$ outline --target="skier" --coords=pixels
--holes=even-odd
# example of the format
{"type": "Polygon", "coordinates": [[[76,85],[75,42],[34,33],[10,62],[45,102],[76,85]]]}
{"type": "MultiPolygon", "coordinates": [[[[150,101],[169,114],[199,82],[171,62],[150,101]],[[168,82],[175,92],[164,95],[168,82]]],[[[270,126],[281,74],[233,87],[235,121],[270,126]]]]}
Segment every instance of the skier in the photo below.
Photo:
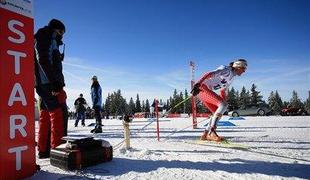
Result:
{"type": "Polygon", "coordinates": [[[80,119],[82,120],[82,124],[83,128],[85,125],[85,114],[86,108],[85,106],[87,105],[86,101],[83,97],[83,94],[80,94],[79,98],[76,99],[74,103],[76,110],[77,118],[75,122],[75,126],[76,128],[80,119]]]}
{"type": "Polygon", "coordinates": [[[208,72],[203,75],[200,79],[194,86],[191,92],[194,96],[198,95],[199,99],[202,101],[203,105],[209,109],[213,114],[208,124],[208,126],[200,138],[202,140],[216,141],[219,142],[224,139],[216,134],[217,123],[223,114],[226,110],[228,105],[226,99],[227,94],[229,86],[232,82],[234,77],[237,75],[239,76],[245,72],[247,68],[247,61],[244,59],[238,59],[237,61],[231,62],[229,66],[221,66],[214,71],[208,72]],[[220,90],[220,96],[214,92],[216,90],[220,90]]]}
{"type": "Polygon", "coordinates": [[[62,89],[65,85],[64,78],[62,71],[62,62],[64,58],[64,53],[60,53],[59,46],[63,45],[62,38],[65,32],[65,26],[60,20],[52,19],[48,24],[48,25],[38,30],[35,36],[35,57],[34,61],[35,67],[35,85],[36,91],[39,96],[40,110],[38,140],[38,154],[39,158],[48,158],[50,155],[50,148],[55,148],[62,143],[62,137],[67,133],[67,114],[68,116],[66,101],[66,92],[62,89]]]}
{"type": "Polygon", "coordinates": [[[91,96],[93,105],[92,109],[93,108],[95,112],[96,125],[94,129],[90,131],[92,132],[90,133],[102,133],[102,124],[101,115],[100,110],[101,112],[102,98],[102,90],[99,84],[97,76],[93,76],[92,79],[93,82],[91,86],[91,96]]]}

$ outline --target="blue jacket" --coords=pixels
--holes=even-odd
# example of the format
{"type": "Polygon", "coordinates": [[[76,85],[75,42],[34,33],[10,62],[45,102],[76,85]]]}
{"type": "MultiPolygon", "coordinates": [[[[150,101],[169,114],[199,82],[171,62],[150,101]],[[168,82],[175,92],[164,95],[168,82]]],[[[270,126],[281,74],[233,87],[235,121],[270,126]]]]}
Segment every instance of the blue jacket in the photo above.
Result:
{"type": "Polygon", "coordinates": [[[99,106],[101,109],[102,103],[102,90],[98,82],[94,82],[91,87],[91,95],[93,106],[99,106]]]}

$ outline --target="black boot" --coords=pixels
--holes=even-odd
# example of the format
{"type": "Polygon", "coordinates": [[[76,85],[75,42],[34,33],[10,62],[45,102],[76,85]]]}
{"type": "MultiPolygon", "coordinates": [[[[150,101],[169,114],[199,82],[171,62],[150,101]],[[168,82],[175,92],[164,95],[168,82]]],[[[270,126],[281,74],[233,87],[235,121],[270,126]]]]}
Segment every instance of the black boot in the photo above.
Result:
{"type": "Polygon", "coordinates": [[[96,128],[94,132],[95,133],[102,133],[102,129],[101,126],[97,128],[96,128]]]}
{"type": "Polygon", "coordinates": [[[101,126],[103,125],[96,125],[94,129],[90,131],[92,132],[90,133],[102,133],[102,127],[101,126]]]}
{"type": "Polygon", "coordinates": [[[45,151],[47,152],[39,152],[38,154],[38,158],[41,159],[49,158],[50,156],[50,151],[45,151]]]}

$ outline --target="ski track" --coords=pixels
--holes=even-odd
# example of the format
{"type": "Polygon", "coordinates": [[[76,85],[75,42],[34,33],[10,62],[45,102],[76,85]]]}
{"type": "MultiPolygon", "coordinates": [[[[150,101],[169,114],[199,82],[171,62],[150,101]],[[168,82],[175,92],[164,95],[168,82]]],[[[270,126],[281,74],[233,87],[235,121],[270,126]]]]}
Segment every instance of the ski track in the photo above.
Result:
{"type": "MultiPolygon", "coordinates": [[[[310,179],[310,116],[294,117],[268,116],[270,117],[245,117],[245,120],[235,120],[229,121],[237,125],[232,127],[218,127],[218,133],[234,143],[248,146],[250,150],[244,150],[186,143],[186,141],[193,141],[199,138],[207,121],[200,123],[197,129],[193,129],[190,126],[192,122],[191,118],[160,119],[160,142],[157,141],[156,126],[156,121],[145,119],[134,119],[130,126],[131,132],[131,149],[127,150],[123,149],[123,128],[121,120],[103,120],[104,125],[102,134],[97,134],[96,137],[102,137],[109,141],[113,146],[119,144],[119,148],[114,146],[114,157],[112,161],[87,168],[80,171],[65,171],[50,165],[49,159],[37,159],[37,164],[41,165],[41,171],[37,172],[34,176],[28,179],[40,180],[45,179],[160,179],[231,179],[235,180],[246,179],[310,179]],[[189,128],[183,129],[188,126],[189,128]]],[[[69,133],[75,133],[88,134],[93,127],[74,127],[74,120],[69,120],[69,133]]],[[[86,120],[86,124],[92,123],[96,120],[86,120]]],[[[205,120],[199,117],[198,121],[205,120]]]]}

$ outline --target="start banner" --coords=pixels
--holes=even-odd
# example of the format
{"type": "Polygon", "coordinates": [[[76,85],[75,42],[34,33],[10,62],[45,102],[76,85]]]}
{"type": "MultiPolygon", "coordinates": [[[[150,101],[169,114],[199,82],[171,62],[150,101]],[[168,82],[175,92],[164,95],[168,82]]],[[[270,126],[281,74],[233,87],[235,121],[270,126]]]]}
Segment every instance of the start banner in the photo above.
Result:
{"type": "Polygon", "coordinates": [[[0,142],[0,179],[21,179],[33,175],[35,171],[35,133],[34,110],[34,63],[33,58],[34,52],[33,47],[34,43],[33,36],[33,0],[0,0],[0,90],[0,142]]]}

